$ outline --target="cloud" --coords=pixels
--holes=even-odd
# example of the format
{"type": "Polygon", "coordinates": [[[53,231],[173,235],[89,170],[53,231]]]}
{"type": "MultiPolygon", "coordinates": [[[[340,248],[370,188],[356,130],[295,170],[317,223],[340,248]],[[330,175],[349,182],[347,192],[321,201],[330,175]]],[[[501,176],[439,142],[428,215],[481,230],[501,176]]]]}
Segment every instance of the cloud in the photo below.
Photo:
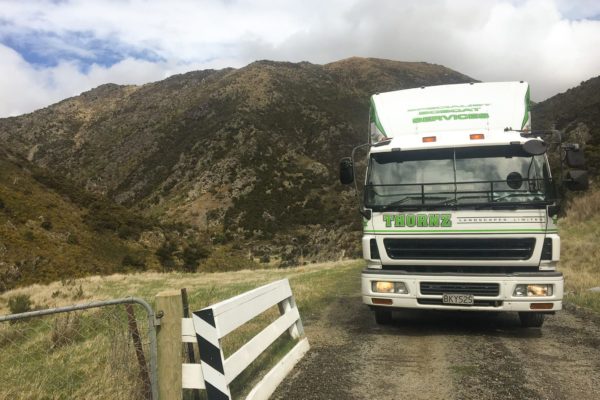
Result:
{"type": "Polygon", "coordinates": [[[433,1],[416,3],[396,2],[379,2],[375,11],[371,3],[365,0],[356,4],[334,23],[327,24],[325,20],[313,25],[310,30],[293,35],[280,45],[261,43],[247,50],[246,57],[273,58],[297,61],[304,60],[327,62],[354,55],[388,58],[409,61],[426,61],[441,64],[483,81],[525,80],[531,82],[533,98],[539,101],[575,85],[581,81],[600,74],[600,20],[567,20],[562,17],[556,4],[546,1],[529,1],[520,3],[468,1],[457,2],[433,1]]]}
{"type": "Polygon", "coordinates": [[[17,52],[12,49],[0,44],[0,100],[0,116],[14,116],[40,108],[108,82],[123,84],[141,84],[166,78],[170,74],[188,70],[188,66],[166,64],[128,58],[124,59],[109,67],[93,64],[89,66],[84,72],[77,63],[64,61],[53,67],[37,68],[26,62],[17,52]]]}
{"type": "Polygon", "coordinates": [[[481,80],[528,80],[532,85],[532,98],[539,101],[600,73],[600,3],[595,0],[575,2],[567,0],[464,0],[460,1],[440,0],[420,1],[370,0],[310,0],[285,2],[273,0],[217,0],[209,1],[181,0],[174,2],[139,0],[122,1],[106,0],[91,1],[77,0],[55,2],[38,0],[4,2],[0,14],[0,66],[0,116],[26,112],[106,82],[125,83],[141,83],[164,78],[170,74],[205,68],[239,67],[258,59],[267,59],[324,63],[352,56],[376,57],[408,61],[425,61],[444,65],[481,80]]]}

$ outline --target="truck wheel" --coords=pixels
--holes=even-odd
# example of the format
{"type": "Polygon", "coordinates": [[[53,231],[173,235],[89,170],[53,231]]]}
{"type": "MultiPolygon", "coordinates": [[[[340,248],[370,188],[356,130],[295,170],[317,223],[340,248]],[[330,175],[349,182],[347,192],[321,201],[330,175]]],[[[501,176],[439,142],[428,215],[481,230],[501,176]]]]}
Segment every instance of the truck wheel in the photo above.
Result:
{"type": "Polygon", "coordinates": [[[382,325],[387,325],[391,323],[392,321],[392,312],[391,310],[383,309],[377,309],[373,312],[375,312],[375,320],[377,324],[382,325]]]}
{"type": "Polygon", "coordinates": [[[544,313],[534,312],[520,312],[519,317],[521,322],[521,326],[526,328],[531,327],[541,327],[544,322],[544,313]]]}

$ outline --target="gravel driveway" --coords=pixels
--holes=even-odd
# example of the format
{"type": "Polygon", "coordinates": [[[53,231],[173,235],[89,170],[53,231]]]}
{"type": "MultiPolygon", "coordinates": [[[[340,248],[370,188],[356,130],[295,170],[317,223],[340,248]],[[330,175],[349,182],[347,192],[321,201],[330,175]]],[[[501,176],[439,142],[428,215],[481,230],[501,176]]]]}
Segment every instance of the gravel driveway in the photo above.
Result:
{"type": "Polygon", "coordinates": [[[342,298],[331,305],[322,318],[307,325],[306,332],[312,347],[310,351],[273,395],[274,399],[488,399],[600,399],[600,318],[590,318],[577,311],[563,311],[548,317],[542,329],[521,329],[516,313],[489,314],[483,313],[404,311],[395,314],[394,323],[388,326],[376,326],[372,313],[361,302],[359,297],[342,298]]]}

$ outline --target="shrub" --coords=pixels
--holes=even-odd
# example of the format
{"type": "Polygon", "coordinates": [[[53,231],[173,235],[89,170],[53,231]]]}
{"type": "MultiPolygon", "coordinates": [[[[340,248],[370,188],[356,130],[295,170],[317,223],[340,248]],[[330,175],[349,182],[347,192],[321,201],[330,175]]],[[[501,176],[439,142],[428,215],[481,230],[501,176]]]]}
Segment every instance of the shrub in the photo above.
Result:
{"type": "Polygon", "coordinates": [[[156,251],[155,253],[163,267],[168,270],[175,268],[175,262],[173,258],[173,253],[177,250],[177,246],[171,241],[165,241],[156,251]]]}
{"type": "Polygon", "coordinates": [[[4,209],[5,207],[4,201],[0,198],[0,209],[4,209]]]}
{"type": "Polygon", "coordinates": [[[200,260],[207,257],[210,253],[209,249],[200,243],[193,243],[186,247],[183,252],[183,269],[188,272],[194,272],[197,270],[198,266],[200,260]]]}
{"type": "Polygon", "coordinates": [[[72,316],[68,313],[64,316],[59,316],[55,318],[50,337],[51,344],[51,348],[54,349],[73,343],[77,340],[82,338],[80,331],[81,326],[80,319],[77,315],[72,316]]]}
{"type": "Polygon", "coordinates": [[[278,267],[281,268],[287,268],[294,267],[299,265],[299,260],[294,258],[290,258],[282,260],[278,267]]]}
{"type": "Polygon", "coordinates": [[[81,283],[77,289],[76,288],[74,295],[73,293],[72,299],[75,300],[83,299],[84,297],[84,293],[81,283]]]}
{"type": "Polygon", "coordinates": [[[41,223],[41,227],[46,230],[51,230],[53,226],[51,221],[47,220],[46,220],[41,223]]]}
{"type": "Polygon", "coordinates": [[[228,232],[226,233],[218,233],[214,234],[211,238],[212,243],[215,244],[225,244],[230,241],[231,241],[232,238],[230,233],[228,232]]]}
{"type": "Polygon", "coordinates": [[[69,233],[68,238],[67,236],[66,242],[69,244],[75,245],[79,243],[79,241],[78,239],[73,233],[69,233]]]}
{"type": "Polygon", "coordinates": [[[131,239],[138,240],[141,234],[141,230],[140,227],[136,227],[128,225],[121,225],[118,229],[117,233],[120,239],[131,239]]]}
{"type": "Polygon", "coordinates": [[[24,313],[32,310],[32,306],[33,304],[31,300],[29,295],[24,294],[20,295],[17,295],[10,298],[9,299],[8,303],[11,314],[24,313]]]}
{"type": "Polygon", "coordinates": [[[255,269],[260,268],[260,265],[254,261],[244,257],[235,254],[229,249],[220,249],[215,252],[200,265],[200,270],[203,272],[218,272],[235,271],[247,269],[255,269]]]}
{"type": "Polygon", "coordinates": [[[24,238],[29,241],[33,241],[35,237],[32,231],[31,230],[27,230],[23,235],[24,238]]]}
{"type": "Polygon", "coordinates": [[[123,257],[122,262],[122,266],[125,267],[134,267],[135,269],[144,270],[146,266],[144,258],[139,256],[128,254],[123,257]]]}

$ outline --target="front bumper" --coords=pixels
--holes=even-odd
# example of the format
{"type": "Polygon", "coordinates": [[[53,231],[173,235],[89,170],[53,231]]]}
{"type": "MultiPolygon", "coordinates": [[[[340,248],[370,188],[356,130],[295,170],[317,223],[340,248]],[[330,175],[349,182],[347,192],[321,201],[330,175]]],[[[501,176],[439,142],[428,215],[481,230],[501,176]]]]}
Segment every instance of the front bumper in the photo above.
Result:
{"type": "Polygon", "coordinates": [[[365,269],[361,275],[362,295],[363,303],[371,306],[397,308],[429,309],[438,310],[493,311],[532,311],[553,312],[562,309],[563,288],[564,280],[562,274],[558,272],[518,273],[502,275],[492,274],[459,274],[411,275],[394,271],[373,270],[365,269]],[[499,283],[499,292],[497,296],[474,296],[475,302],[480,305],[465,306],[449,305],[442,304],[442,295],[421,295],[420,282],[461,283],[499,283]],[[552,296],[520,297],[513,296],[514,289],[517,284],[553,284],[554,288],[552,296]],[[377,293],[372,291],[371,281],[404,282],[410,292],[406,294],[377,293]],[[530,305],[540,303],[552,303],[552,308],[541,310],[532,309],[530,305]],[[391,304],[382,304],[374,303],[372,299],[382,299],[391,300],[391,304]]]}

